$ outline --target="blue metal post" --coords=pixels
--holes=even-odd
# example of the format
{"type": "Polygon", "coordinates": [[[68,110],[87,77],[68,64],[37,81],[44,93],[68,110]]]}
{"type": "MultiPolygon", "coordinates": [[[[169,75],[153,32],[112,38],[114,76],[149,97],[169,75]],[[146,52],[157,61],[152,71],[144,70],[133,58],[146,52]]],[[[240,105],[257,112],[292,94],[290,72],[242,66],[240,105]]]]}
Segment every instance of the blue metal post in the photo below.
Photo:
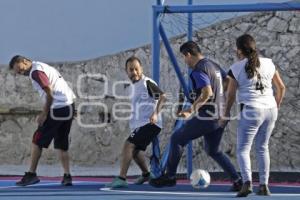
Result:
{"type": "Polygon", "coordinates": [[[284,3],[268,3],[246,4],[241,4],[219,5],[198,5],[188,6],[190,5],[184,6],[154,6],[154,10],[155,10],[160,13],[198,13],[203,12],[201,13],[216,12],[251,12],[272,11],[281,11],[296,10],[300,10],[300,3],[298,2],[288,2],[284,3]]]}
{"type": "Polygon", "coordinates": [[[157,12],[153,9],[153,24],[152,43],[152,74],[154,81],[156,81],[159,86],[159,81],[160,63],[160,47],[159,28],[159,18],[158,20],[159,13],[157,12]]]}
{"type": "Polygon", "coordinates": [[[164,30],[161,24],[160,23],[159,28],[160,34],[163,42],[166,48],[168,54],[175,70],[177,76],[183,88],[183,91],[186,97],[189,98],[189,92],[188,87],[185,81],[183,76],[182,75],[178,62],[177,62],[175,54],[174,54],[170,45],[168,41],[168,39],[164,30]]]}
{"type": "MultiPolygon", "coordinates": [[[[153,26],[152,41],[152,76],[154,81],[159,85],[160,79],[160,48],[159,27],[159,14],[161,13],[156,12],[154,8],[153,11],[153,23],[152,28],[153,26]]],[[[161,176],[162,170],[161,172],[160,163],[160,150],[158,137],[155,137],[152,141],[152,157],[150,161],[151,169],[152,174],[156,177],[157,177],[161,176]]],[[[157,0],[157,5],[162,5],[160,0],[157,0]]]]}
{"type": "MultiPolygon", "coordinates": [[[[159,29],[161,37],[171,61],[181,85],[183,87],[183,91],[187,99],[188,97],[189,99],[189,93],[188,86],[181,72],[174,53],[173,52],[168,40],[168,39],[162,25],[160,23],[159,28],[159,29]]],[[[163,172],[166,168],[168,158],[170,149],[170,144],[168,143],[164,152],[163,153],[161,161],[161,169],[163,172]]],[[[181,120],[176,120],[175,127],[172,134],[183,125],[183,121],[181,120]]],[[[186,109],[186,106],[184,106],[184,109],[186,109]]]]}
{"type": "MultiPolygon", "coordinates": [[[[187,146],[187,165],[187,178],[189,178],[192,172],[193,168],[193,143],[194,142],[190,141],[187,146]]],[[[192,13],[188,13],[188,34],[187,34],[189,42],[190,41],[192,41],[193,33],[193,17],[192,13]]],[[[189,91],[191,88],[191,81],[189,78],[188,83],[189,91]]],[[[193,0],[188,0],[188,5],[192,5],[193,4],[193,0]]],[[[190,68],[188,71],[188,74],[192,73],[191,72],[190,68]]]]}
{"type": "MultiPolygon", "coordinates": [[[[191,41],[192,41],[193,33],[193,17],[192,13],[188,13],[188,40],[191,41]]],[[[191,5],[193,4],[193,0],[188,0],[188,4],[191,5]]]]}

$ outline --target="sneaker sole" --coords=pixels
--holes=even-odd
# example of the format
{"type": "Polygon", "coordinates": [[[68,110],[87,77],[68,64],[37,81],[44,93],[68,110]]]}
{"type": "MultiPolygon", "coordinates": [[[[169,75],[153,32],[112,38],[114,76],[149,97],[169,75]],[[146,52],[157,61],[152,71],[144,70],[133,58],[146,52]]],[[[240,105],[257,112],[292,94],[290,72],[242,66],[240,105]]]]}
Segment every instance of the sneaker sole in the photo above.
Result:
{"type": "Polygon", "coordinates": [[[149,181],[149,185],[150,185],[157,188],[168,187],[172,187],[176,186],[176,183],[174,184],[160,185],[154,184],[150,182],[149,181]]]}
{"type": "Polygon", "coordinates": [[[141,185],[149,181],[145,181],[143,182],[134,182],[134,185],[141,185]]]}
{"type": "Polygon", "coordinates": [[[239,194],[235,196],[238,197],[247,197],[250,193],[251,195],[252,191],[247,191],[247,192],[239,195],[239,194]]]}
{"type": "Polygon", "coordinates": [[[258,193],[257,191],[256,195],[261,196],[271,196],[271,193],[258,193]]]}
{"type": "Polygon", "coordinates": [[[111,186],[112,189],[124,188],[128,188],[128,185],[121,185],[123,186],[119,185],[117,186],[111,186]]]}
{"type": "Polygon", "coordinates": [[[16,183],[17,186],[25,186],[32,185],[36,184],[40,182],[39,178],[38,180],[33,181],[25,184],[26,183],[21,184],[23,183],[16,183]]]}
{"type": "Polygon", "coordinates": [[[71,183],[62,183],[63,186],[73,186],[73,184],[71,183]]]}
{"type": "Polygon", "coordinates": [[[240,188],[233,188],[235,189],[231,188],[228,190],[231,192],[238,192],[242,189],[240,188]]]}

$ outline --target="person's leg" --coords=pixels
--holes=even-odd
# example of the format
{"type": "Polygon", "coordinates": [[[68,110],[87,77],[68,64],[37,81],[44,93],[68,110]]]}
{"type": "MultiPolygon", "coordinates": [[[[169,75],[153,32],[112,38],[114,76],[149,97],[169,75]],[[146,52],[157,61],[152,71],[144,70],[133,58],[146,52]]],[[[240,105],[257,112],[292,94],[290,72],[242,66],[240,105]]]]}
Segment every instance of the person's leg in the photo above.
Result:
{"type": "MultiPolygon", "coordinates": [[[[16,182],[16,185],[21,186],[25,186],[34,184],[39,182],[40,181],[37,176],[36,172],[38,165],[42,152],[42,148],[47,148],[52,140],[52,136],[51,132],[45,131],[50,129],[44,129],[44,125],[43,127],[39,127],[35,132],[33,136],[31,150],[31,160],[30,164],[29,171],[25,173],[21,180],[16,182]]],[[[44,123],[45,125],[50,124],[48,123],[44,123]]]]}
{"type": "Polygon", "coordinates": [[[149,173],[149,172],[146,162],[145,158],[144,151],[138,150],[134,150],[133,154],[133,158],[134,160],[141,170],[143,174],[149,173]]]}
{"type": "Polygon", "coordinates": [[[111,183],[106,184],[106,187],[117,188],[128,187],[128,184],[126,180],[127,173],[132,159],[133,159],[133,153],[136,147],[135,144],[131,143],[131,141],[129,141],[130,136],[125,142],[123,146],[121,160],[120,167],[120,171],[119,176],[115,177],[111,183]]]}
{"type": "Polygon", "coordinates": [[[134,182],[134,184],[139,185],[140,185],[148,181],[149,181],[151,173],[149,171],[148,167],[146,163],[144,152],[144,151],[139,150],[135,149],[133,154],[133,158],[135,162],[139,167],[141,169],[142,173],[134,182]]]}
{"type": "Polygon", "coordinates": [[[208,132],[207,128],[203,127],[208,127],[207,124],[205,126],[205,122],[200,120],[196,117],[194,117],[186,122],[184,125],[173,133],[170,140],[170,150],[167,163],[167,175],[170,177],[175,177],[178,165],[180,161],[182,154],[184,146],[191,140],[193,140],[200,137],[208,132]]]}
{"type": "Polygon", "coordinates": [[[36,173],[37,168],[39,160],[41,156],[42,152],[42,148],[41,148],[37,145],[33,143],[32,142],[31,151],[31,163],[30,165],[29,172],[34,173],[36,173]]]}
{"type": "Polygon", "coordinates": [[[25,172],[25,174],[22,178],[22,179],[16,182],[16,185],[21,186],[25,186],[35,184],[40,182],[39,178],[37,176],[36,172],[39,160],[41,156],[42,152],[42,148],[37,145],[38,144],[32,143],[31,150],[31,160],[30,167],[28,172],[25,172]]]}
{"type": "Polygon", "coordinates": [[[148,172],[148,170],[143,153],[141,152],[145,151],[147,147],[150,143],[154,137],[158,135],[161,129],[157,126],[149,123],[145,125],[134,130],[130,135],[126,141],[123,148],[122,161],[120,173],[120,177],[126,178],[126,176],[131,160],[134,158],[138,165],[142,171],[143,172],[148,172]]]}
{"type": "Polygon", "coordinates": [[[69,146],[69,135],[72,122],[73,121],[64,121],[66,122],[62,122],[62,124],[58,131],[57,135],[55,135],[54,142],[54,148],[57,149],[60,160],[65,174],[69,175],[70,173],[70,157],[68,152],[69,146]]]}
{"type": "Polygon", "coordinates": [[[133,157],[133,153],[135,148],[135,145],[127,141],[125,141],[123,148],[122,155],[122,159],[121,163],[120,172],[119,176],[125,179],[126,179],[127,174],[131,161],[133,157]]]}
{"type": "Polygon", "coordinates": [[[54,135],[54,133],[57,129],[57,126],[51,118],[49,114],[48,114],[47,118],[42,126],[38,127],[38,128],[33,135],[32,141],[31,152],[31,161],[29,169],[29,171],[25,173],[21,180],[16,182],[16,185],[21,186],[25,186],[35,184],[39,182],[40,181],[37,176],[36,172],[38,165],[42,152],[42,148],[48,148],[48,147],[52,140],[54,135]]]}
{"type": "Polygon", "coordinates": [[[260,109],[245,106],[241,114],[241,118],[239,121],[237,131],[237,157],[242,177],[244,183],[243,184],[242,189],[238,192],[237,197],[245,197],[252,192],[252,179],[251,164],[250,153],[252,144],[256,134],[262,122],[262,114],[260,109]]]}
{"type": "Polygon", "coordinates": [[[227,155],[222,152],[219,148],[224,131],[224,128],[220,128],[215,131],[211,133],[204,135],[205,149],[205,150],[209,156],[213,158],[226,173],[230,176],[233,183],[230,189],[230,191],[239,191],[241,188],[243,183],[241,178],[234,166],[227,155]]]}
{"type": "Polygon", "coordinates": [[[172,186],[176,185],[176,173],[178,165],[182,155],[182,151],[184,146],[191,140],[193,140],[200,137],[204,134],[208,133],[209,127],[210,127],[208,122],[199,120],[197,117],[193,117],[193,118],[189,120],[180,128],[173,133],[170,140],[170,149],[168,157],[166,170],[166,174],[159,177],[155,179],[151,179],[149,183],[153,186],[156,187],[172,186]]]}
{"type": "Polygon", "coordinates": [[[58,149],[58,154],[64,171],[63,180],[62,178],[61,184],[65,186],[72,186],[72,177],[70,171],[70,157],[68,151],[69,150],[58,149]]]}
{"type": "Polygon", "coordinates": [[[238,123],[237,134],[237,157],[242,177],[244,182],[248,181],[252,182],[251,164],[250,153],[252,144],[259,127],[262,123],[260,110],[255,108],[247,107],[245,106],[242,113],[241,114],[241,118],[238,123]]]}
{"type": "Polygon", "coordinates": [[[264,109],[265,119],[263,123],[260,127],[256,136],[256,143],[255,141],[256,149],[256,156],[258,161],[259,171],[259,180],[261,191],[257,193],[264,195],[270,195],[270,193],[267,186],[268,186],[269,173],[270,167],[269,145],[269,140],[275,124],[277,117],[277,108],[273,108],[275,109],[264,109]]]}
{"type": "Polygon", "coordinates": [[[64,174],[70,174],[70,159],[68,151],[63,150],[59,149],[58,150],[59,157],[64,171],[64,174]]]}
{"type": "Polygon", "coordinates": [[[36,175],[37,166],[42,153],[42,148],[48,148],[52,140],[52,139],[56,137],[60,131],[59,130],[62,124],[62,121],[58,120],[56,120],[52,114],[56,112],[55,109],[49,112],[45,121],[42,126],[38,127],[33,136],[32,142],[31,153],[31,162],[29,170],[29,172],[26,172],[21,181],[19,181],[15,184],[23,186],[33,184],[39,182],[39,180],[36,175]]]}
{"type": "MultiPolygon", "coordinates": [[[[152,141],[153,137],[158,135],[161,129],[157,125],[147,124],[143,126],[135,129],[130,135],[125,142],[123,147],[122,154],[122,159],[120,168],[120,172],[119,176],[115,178],[112,182],[112,183],[105,185],[108,187],[117,188],[122,187],[126,187],[129,185],[126,181],[126,177],[131,161],[133,158],[135,152],[141,151],[145,151],[147,147],[150,143],[152,141]]],[[[148,171],[144,159],[143,155],[138,153],[137,156],[137,163],[143,172],[144,171],[148,171]]]]}
{"type": "Polygon", "coordinates": [[[135,130],[133,138],[129,137],[129,141],[133,142],[135,144],[135,148],[133,154],[133,158],[143,173],[138,178],[133,182],[138,185],[142,184],[150,179],[150,173],[146,164],[144,152],[149,144],[153,141],[153,139],[157,137],[161,130],[161,128],[154,124],[149,123],[139,128],[136,132],[135,130]]]}
{"type": "Polygon", "coordinates": [[[48,115],[46,120],[42,126],[37,129],[34,133],[32,140],[31,153],[31,162],[30,166],[29,171],[30,172],[36,173],[38,163],[42,153],[42,148],[48,148],[57,130],[59,125],[48,115]]]}
{"type": "Polygon", "coordinates": [[[231,179],[234,181],[238,180],[240,177],[237,172],[234,166],[230,160],[219,148],[224,131],[224,129],[222,128],[220,128],[215,131],[208,134],[204,135],[205,146],[205,150],[209,156],[213,158],[222,168],[226,173],[230,175],[231,179]]]}
{"type": "Polygon", "coordinates": [[[55,132],[54,141],[54,148],[57,149],[59,158],[64,172],[63,178],[61,182],[63,186],[72,186],[72,178],[70,170],[70,156],[68,151],[69,149],[70,138],[69,137],[70,131],[72,124],[74,112],[74,105],[72,104],[73,105],[66,106],[62,108],[54,109],[53,111],[53,115],[57,118],[55,118],[57,126],[59,127],[57,132],[55,132]]]}

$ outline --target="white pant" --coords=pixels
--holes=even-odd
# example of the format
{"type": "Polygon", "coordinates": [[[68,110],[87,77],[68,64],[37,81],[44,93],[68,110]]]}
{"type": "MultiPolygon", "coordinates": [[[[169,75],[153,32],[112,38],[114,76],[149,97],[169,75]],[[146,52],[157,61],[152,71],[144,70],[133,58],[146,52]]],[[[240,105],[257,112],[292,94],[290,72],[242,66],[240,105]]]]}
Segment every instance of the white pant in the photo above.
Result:
{"type": "Polygon", "coordinates": [[[245,105],[243,110],[241,113],[241,118],[239,121],[237,131],[237,156],[240,169],[243,181],[252,181],[251,164],[250,154],[252,143],[255,138],[256,153],[256,157],[258,162],[259,172],[259,180],[260,184],[268,184],[269,175],[270,167],[269,144],[269,140],[276,121],[278,112],[277,108],[266,108],[268,109],[260,108],[256,108],[245,105]]]}

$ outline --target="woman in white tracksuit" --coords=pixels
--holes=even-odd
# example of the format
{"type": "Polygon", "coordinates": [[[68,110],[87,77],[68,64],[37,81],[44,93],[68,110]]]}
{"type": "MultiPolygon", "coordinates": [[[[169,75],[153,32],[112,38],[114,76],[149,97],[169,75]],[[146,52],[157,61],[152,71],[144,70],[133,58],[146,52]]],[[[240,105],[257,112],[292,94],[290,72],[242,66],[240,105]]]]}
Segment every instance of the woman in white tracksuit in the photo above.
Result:
{"type": "Polygon", "coordinates": [[[271,194],[268,188],[269,171],[270,167],[269,147],[268,146],[270,137],[276,121],[279,108],[285,92],[285,87],[276,68],[271,59],[267,58],[259,57],[256,48],[255,39],[251,36],[246,34],[239,37],[236,41],[238,61],[232,65],[228,74],[230,78],[228,86],[228,95],[225,112],[226,117],[230,117],[230,110],[237,94],[237,101],[241,106],[241,115],[238,122],[237,135],[237,157],[243,181],[243,188],[238,192],[237,197],[244,197],[252,192],[252,178],[250,152],[253,140],[255,140],[256,154],[259,170],[259,180],[260,186],[257,195],[269,195],[271,194]],[[272,87],[274,85],[276,90],[274,95],[272,87]]]}

